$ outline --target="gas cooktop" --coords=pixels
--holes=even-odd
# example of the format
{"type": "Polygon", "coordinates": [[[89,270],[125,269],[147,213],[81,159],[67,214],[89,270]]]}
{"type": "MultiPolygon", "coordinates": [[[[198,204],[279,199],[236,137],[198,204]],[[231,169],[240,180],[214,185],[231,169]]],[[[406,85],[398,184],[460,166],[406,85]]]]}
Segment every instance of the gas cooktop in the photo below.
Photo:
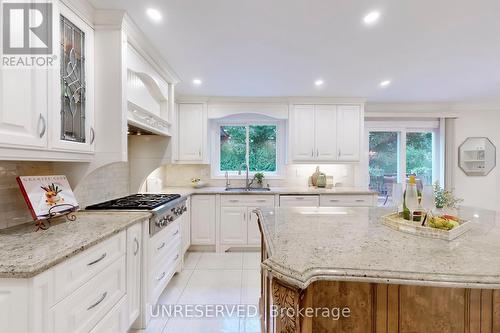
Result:
{"type": "Polygon", "coordinates": [[[177,194],[135,194],[124,197],[85,207],[89,210],[106,209],[116,209],[133,210],[137,209],[144,210],[151,210],[181,197],[181,195],[177,194]]]}

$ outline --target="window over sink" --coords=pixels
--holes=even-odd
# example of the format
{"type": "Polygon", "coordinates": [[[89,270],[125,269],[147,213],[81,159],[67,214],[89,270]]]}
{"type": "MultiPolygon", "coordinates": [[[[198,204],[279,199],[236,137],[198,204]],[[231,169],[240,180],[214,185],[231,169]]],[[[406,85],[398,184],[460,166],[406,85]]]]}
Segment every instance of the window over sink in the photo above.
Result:
{"type": "Polygon", "coordinates": [[[218,121],[214,127],[214,138],[216,133],[216,140],[213,148],[212,173],[214,177],[224,177],[226,171],[233,178],[238,177],[239,170],[244,178],[247,166],[251,175],[261,171],[267,178],[280,177],[284,162],[283,133],[284,132],[282,123],[278,121],[248,120],[238,120],[234,120],[218,121]]]}

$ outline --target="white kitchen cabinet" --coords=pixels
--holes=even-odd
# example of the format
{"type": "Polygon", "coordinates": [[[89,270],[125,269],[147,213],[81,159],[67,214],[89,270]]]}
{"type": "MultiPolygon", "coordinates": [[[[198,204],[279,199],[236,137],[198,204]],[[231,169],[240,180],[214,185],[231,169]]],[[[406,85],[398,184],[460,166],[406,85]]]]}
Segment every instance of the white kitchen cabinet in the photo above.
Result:
{"type": "Polygon", "coordinates": [[[191,226],[190,219],[191,221],[190,212],[191,214],[190,205],[190,196],[186,201],[186,206],[187,210],[180,217],[180,221],[182,236],[182,256],[186,253],[189,248],[191,244],[191,226]]]}
{"type": "Polygon", "coordinates": [[[221,207],[220,224],[221,244],[230,244],[235,245],[240,244],[242,245],[247,243],[247,207],[221,207]]]}
{"type": "Polygon", "coordinates": [[[360,105],[345,105],[323,104],[321,105],[294,105],[290,112],[290,150],[291,162],[295,163],[318,162],[352,162],[359,161],[360,155],[360,137],[362,122],[361,109],[360,105]]]}
{"type": "Polygon", "coordinates": [[[279,206],[282,207],[318,207],[319,205],[319,196],[317,195],[280,195],[280,202],[279,206]]]}
{"type": "Polygon", "coordinates": [[[315,122],[315,130],[314,134],[315,140],[315,156],[317,161],[331,161],[336,159],[337,155],[337,137],[336,133],[337,123],[337,107],[334,105],[316,105],[314,114],[315,122]]]}
{"type": "Polygon", "coordinates": [[[215,233],[216,225],[216,204],[215,195],[197,195],[191,197],[191,245],[215,245],[216,241],[215,233]]]}
{"type": "Polygon", "coordinates": [[[223,247],[228,248],[232,246],[248,246],[252,247],[260,245],[260,233],[257,222],[256,216],[253,210],[257,208],[272,208],[275,206],[274,199],[274,195],[221,195],[220,222],[220,243],[223,247]]]}
{"type": "Polygon", "coordinates": [[[290,135],[291,143],[291,151],[292,159],[296,161],[313,161],[316,159],[315,152],[315,128],[314,105],[296,105],[291,112],[290,117],[290,126],[292,135],[290,135]]]}
{"type": "Polygon", "coordinates": [[[207,135],[207,114],[205,105],[200,103],[198,104],[185,104],[183,103],[178,105],[178,125],[177,135],[178,145],[178,155],[177,159],[179,163],[203,163],[205,162],[207,146],[206,147],[207,135]]]}
{"type": "Polygon", "coordinates": [[[256,213],[252,212],[258,207],[248,207],[247,216],[247,244],[250,245],[254,245],[259,246],[261,243],[261,237],[260,230],[258,225],[258,221],[256,213]]]}
{"type": "Polygon", "coordinates": [[[353,194],[345,195],[335,194],[333,195],[329,194],[323,195],[323,193],[320,197],[320,206],[323,207],[370,207],[376,205],[377,194],[353,194]]]}
{"type": "Polygon", "coordinates": [[[48,95],[47,87],[48,73],[47,69],[32,69],[17,68],[13,69],[4,69],[0,71],[0,146],[11,147],[43,148],[47,147],[48,95]]]}
{"type": "Polygon", "coordinates": [[[360,158],[360,146],[361,116],[361,111],[359,106],[339,105],[337,111],[337,133],[338,155],[338,161],[358,161],[360,158]]]}
{"type": "Polygon", "coordinates": [[[128,321],[127,300],[127,296],[121,299],[106,316],[94,327],[90,333],[116,333],[127,332],[129,327],[128,321]]]}
{"type": "Polygon", "coordinates": [[[129,325],[132,325],[139,315],[141,310],[141,280],[142,258],[142,227],[139,223],[134,225],[127,230],[127,276],[127,287],[128,309],[128,314],[127,321],[129,325]]]}
{"type": "Polygon", "coordinates": [[[54,149],[85,152],[93,152],[96,134],[94,128],[94,30],[74,12],[63,4],[59,4],[60,14],[54,17],[58,30],[54,35],[54,44],[57,48],[58,64],[51,72],[49,76],[49,127],[50,133],[49,148],[54,149]],[[64,47],[66,52],[63,60],[61,55],[60,47],[64,47]],[[82,51],[83,47],[83,66],[78,57],[82,51]],[[81,37],[82,43],[71,43],[72,40],[78,41],[81,37]],[[70,56],[74,54],[76,58],[73,62],[70,56]],[[82,77],[77,76],[83,71],[82,77]],[[64,41],[62,35],[66,36],[64,41]]]}

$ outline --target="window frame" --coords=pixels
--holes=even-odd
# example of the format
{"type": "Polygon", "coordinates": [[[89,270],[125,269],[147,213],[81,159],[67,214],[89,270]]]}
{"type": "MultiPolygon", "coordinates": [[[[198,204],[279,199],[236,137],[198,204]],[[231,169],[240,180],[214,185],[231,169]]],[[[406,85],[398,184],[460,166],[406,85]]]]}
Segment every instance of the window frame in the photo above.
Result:
{"type": "MultiPolygon", "coordinates": [[[[365,144],[366,154],[368,157],[369,143],[369,132],[394,132],[398,133],[398,182],[403,183],[406,181],[407,166],[406,164],[407,160],[406,151],[407,133],[414,133],[431,132],[433,141],[432,176],[432,183],[438,182],[442,184],[444,177],[443,167],[444,161],[442,153],[444,137],[442,137],[441,124],[440,120],[415,120],[400,119],[396,120],[376,121],[367,120],[365,123],[365,144]]],[[[366,174],[369,184],[369,177],[368,162],[367,160],[366,174]]]]}
{"type": "MultiPolygon", "coordinates": [[[[221,147],[220,136],[220,127],[225,126],[242,126],[247,128],[246,147],[246,161],[249,161],[249,126],[268,125],[276,126],[276,172],[262,172],[267,179],[284,179],[285,155],[285,126],[284,121],[280,120],[254,119],[234,118],[236,119],[222,119],[214,122],[212,128],[212,141],[211,176],[214,179],[224,179],[226,171],[220,171],[220,151],[221,147]]],[[[244,168],[239,176],[237,171],[228,171],[228,175],[230,179],[245,179],[246,175],[247,174],[244,168]]],[[[259,171],[249,171],[249,176],[250,180],[259,171]]]]}

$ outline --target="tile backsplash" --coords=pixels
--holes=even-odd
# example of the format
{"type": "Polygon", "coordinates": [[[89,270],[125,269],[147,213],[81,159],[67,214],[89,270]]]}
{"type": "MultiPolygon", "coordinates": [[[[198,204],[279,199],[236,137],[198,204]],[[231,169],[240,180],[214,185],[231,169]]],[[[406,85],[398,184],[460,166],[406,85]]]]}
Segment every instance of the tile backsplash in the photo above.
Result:
{"type": "MultiPolygon", "coordinates": [[[[0,161],[0,210],[1,214],[0,221],[0,229],[6,228],[31,221],[32,217],[16,181],[16,176],[39,175],[48,175],[55,174],[56,165],[55,162],[20,162],[0,161]]],[[[77,199],[81,207],[129,194],[129,170],[128,163],[114,163],[96,170],[83,179],[74,190],[77,199]]]]}
{"type": "MultiPolygon", "coordinates": [[[[164,186],[189,186],[191,178],[197,177],[206,181],[209,186],[225,186],[225,180],[211,178],[210,165],[181,165],[173,164],[162,167],[161,175],[164,186]]],[[[265,179],[264,183],[273,186],[285,186],[289,187],[302,186],[307,186],[308,178],[315,170],[317,165],[286,165],[283,179],[265,179]]],[[[344,164],[325,164],[320,166],[321,171],[334,178],[334,183],[340,183],[341,186],[354,186],[354,165],[344,164]]],[[[232,180],[231,184],[235,186],[240,185],[244,182],[240,180],[232,180]]]]}

